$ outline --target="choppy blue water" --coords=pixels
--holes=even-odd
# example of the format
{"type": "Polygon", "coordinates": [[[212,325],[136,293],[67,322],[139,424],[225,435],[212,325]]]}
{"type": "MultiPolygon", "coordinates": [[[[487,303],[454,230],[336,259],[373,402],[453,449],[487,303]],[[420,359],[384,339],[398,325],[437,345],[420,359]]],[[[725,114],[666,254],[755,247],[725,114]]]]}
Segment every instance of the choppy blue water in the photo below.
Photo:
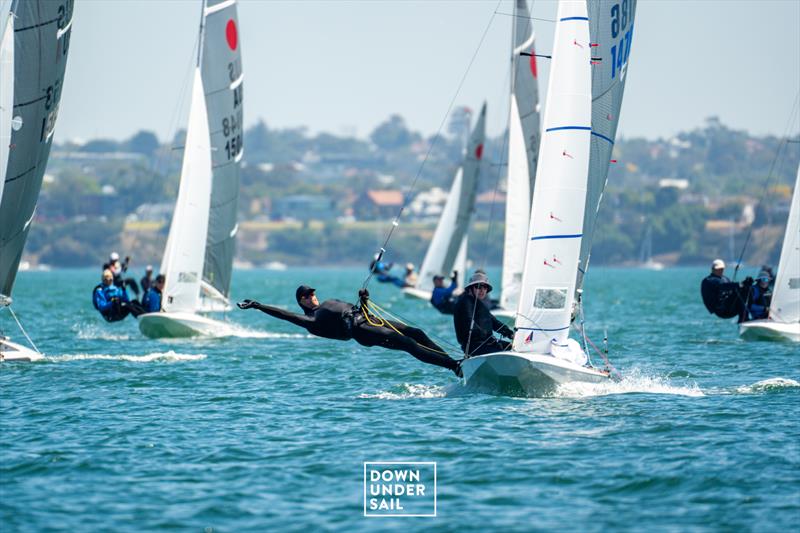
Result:
{"type": "MultiPolygon", "coordinates": [[[[735,326],[707,315],[697,289],[703,269],[681,269],[656,272],[597,268],[588,279],[586,309],[589,332],[597,341],[608,328],[612,360],[625,376],[621,383],[599,387],[562,389],[553,398],[525,399],[487,396],[463,391],[448,371],[421,364],[407,354],[310,337],[294,327],[254,311],[233,311],[228,317],[248,332],[220,340],[149,341],[141,336],[133,320],[108,326],[93,310],[90,300],[96,270],[21,273],[15,292],[15,310],[47,358],[44,363],[0,365],[0,521],[3,531],[68,530],[140,531],[158,529],[232,531],[400,530],[521,531],[556,529],[584,530],[792,530],[800,523],[800,352],[797,345],[739,341],[735,326]],[[363,517],[363,461],[436,461],[438,465],[438,517],[377,519],[363,517]]],[[[286,272],[242,271],[235,274],[233,295],[293,306],[294,287],[302,280],[318,288],[319,296],[354,300],[362,270],[291,270],[286,272]]],[[[404,299],[391,287],[372,285],[373,298],[440,337],[453,338],[451,322],[420,302],[404,299]]],[[[14,330],[8,312],[2,312],[0,324],[9,334],[14,330]]]]}

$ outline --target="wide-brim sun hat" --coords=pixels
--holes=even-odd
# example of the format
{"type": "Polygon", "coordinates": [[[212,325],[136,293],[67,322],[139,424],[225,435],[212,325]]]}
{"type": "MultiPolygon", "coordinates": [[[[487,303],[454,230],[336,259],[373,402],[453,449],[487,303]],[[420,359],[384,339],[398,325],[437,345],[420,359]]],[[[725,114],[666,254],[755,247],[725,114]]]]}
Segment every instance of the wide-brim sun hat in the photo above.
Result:
{"type": "Polygon", "coordinates": [[[491,284],[487,275],[481,271],[476,271],[470,279],[469,283],[466,284],[464,288],[465,290],[473,286],[478,285],[486,285],[488,288],[488,292],[491,292],[493,288],[491,284]]]}

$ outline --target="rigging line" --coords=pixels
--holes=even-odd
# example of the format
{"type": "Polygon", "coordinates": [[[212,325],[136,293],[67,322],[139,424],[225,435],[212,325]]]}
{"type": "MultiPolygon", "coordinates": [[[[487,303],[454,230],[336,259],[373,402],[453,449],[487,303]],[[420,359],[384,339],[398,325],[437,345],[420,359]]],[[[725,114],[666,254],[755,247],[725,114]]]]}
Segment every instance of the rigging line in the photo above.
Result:
{"type": "Polygon", "coordinates": [[[529,16],[527,17],[511,13],[507,13],[498,11],[495,11],[495,14],[499,15],[508,16],[514,18],[542,21],[555,23],[556,21],[555,19],[551,19],[538,17],[529,16]]]}
{"type": "MultiPolygon", "coordinates": [[[[410,325],[419,329],[419,324],[397,313],[385,309],[376,304],[371,300],[369,300],[370,305],[372,305],[380,311],[392,318],[396,319],[405,325],[410,325]]],[[[447,347],[454,351],[460,352],[460,346],[450,341],[443,339],[443,338],[426,331],[427,336],[434,340],[439,344],[447,347]]]]}
{"type": "Polygon", "coordinates": [[[17,317],[12,308],[9,305],[8,309],[15,321],[18,327],[23,334],[26,339],[36,352],[41,354],[38,348],[28,334],[17,317]]]}
{"type": "Polygon", "coordinates": [[[498,0],[497,5],[485,28],[477,46],[451,100],[434,137],[429,146],[426,154],[418,170],[406,195],[404,195],[403,203],[393,221],[392,225],[380,250],[378,258],[371,269],[369,274],[363,283],[362,288],[366,289],[375,272],[378,263],[382,257],[395,230],[399,224],[399,220],[408,204],[412,193],[415,189],[417,183],[432,152],[441,136],[441,132],[452,110],[474,62],[484,42],[490,28],[495,18],[497,9],[501,4],[503,0],[498,0]]]}
{"type": "MultiPolygon", "coordinates": [[[[798,104],[800,104],[800,91],[798,91],[792,110],[789,116],[782,140],[779,143],[768,174],[762,189],[760,198],[757,205],[760,205],[765,200],[768,190],[768,186],[773,176],[774,169],[782,151],[789,141],[789,131],[796,119],[795,116],[798,112],[798,104]]],[[[745,252],[752,236],[754,225],[751,223],[744,243],[738,258],[736,266],[734,270],[733,281],[735,281],[745,252]]]]}

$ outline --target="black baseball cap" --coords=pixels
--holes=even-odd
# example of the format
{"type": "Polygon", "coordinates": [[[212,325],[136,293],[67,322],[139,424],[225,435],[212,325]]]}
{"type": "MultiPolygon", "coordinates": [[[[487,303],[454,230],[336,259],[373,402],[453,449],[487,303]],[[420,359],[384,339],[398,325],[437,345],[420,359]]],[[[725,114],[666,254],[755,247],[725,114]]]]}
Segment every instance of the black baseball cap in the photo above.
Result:
{"type": "Polygon", "coordinates": [[[307,285],[300,285],[296,290],[296,301],[299,302],[302,297],[308,296],[313,293],[317,290],[307,285]]]}

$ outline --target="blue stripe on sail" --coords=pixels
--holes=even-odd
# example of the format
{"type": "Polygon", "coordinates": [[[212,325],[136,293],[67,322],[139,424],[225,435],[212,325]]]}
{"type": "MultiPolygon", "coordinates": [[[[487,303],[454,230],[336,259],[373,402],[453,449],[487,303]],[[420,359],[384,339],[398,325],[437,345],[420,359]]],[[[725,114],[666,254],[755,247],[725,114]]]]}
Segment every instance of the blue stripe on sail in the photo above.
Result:
{"type": "Polygon", "coordinates": [[[531,238],[532,242],[533,240],[556,239],[560,239],[577,238],[582,237],[582,234],[568,234],[566,235],[553,235],[535,236],[531,238]]]}
{"type": "Polygon", "coordinates": [[[518,327],[517,329],[521,330],[534,331],[561,331],[567,329],[571,326],[565,326],[567,327],[555,328],[532,328],[518,327]]]}
{"type": "Polygon", "coordinates": [[[614,141],[608,137],[605,136],[596,132],[592,131],[591,134],[607,141],[611,144],[613,145],[614,143],[614,141]]]}
{"type": "Polygon", "coordinates": [[[544,131],[548,132],[564,130],[586,130],[591,131],[591,127],[587,126],[562,126],[560,127],[549,128],[544,131]]]}
{"type": "Polygon", "coordinates": [[[560,21],[565,21],[580,20],[584,20],[588,21],[589,20],[588,17],[564,17],[566,18],[561,18],[560,21]]]}

